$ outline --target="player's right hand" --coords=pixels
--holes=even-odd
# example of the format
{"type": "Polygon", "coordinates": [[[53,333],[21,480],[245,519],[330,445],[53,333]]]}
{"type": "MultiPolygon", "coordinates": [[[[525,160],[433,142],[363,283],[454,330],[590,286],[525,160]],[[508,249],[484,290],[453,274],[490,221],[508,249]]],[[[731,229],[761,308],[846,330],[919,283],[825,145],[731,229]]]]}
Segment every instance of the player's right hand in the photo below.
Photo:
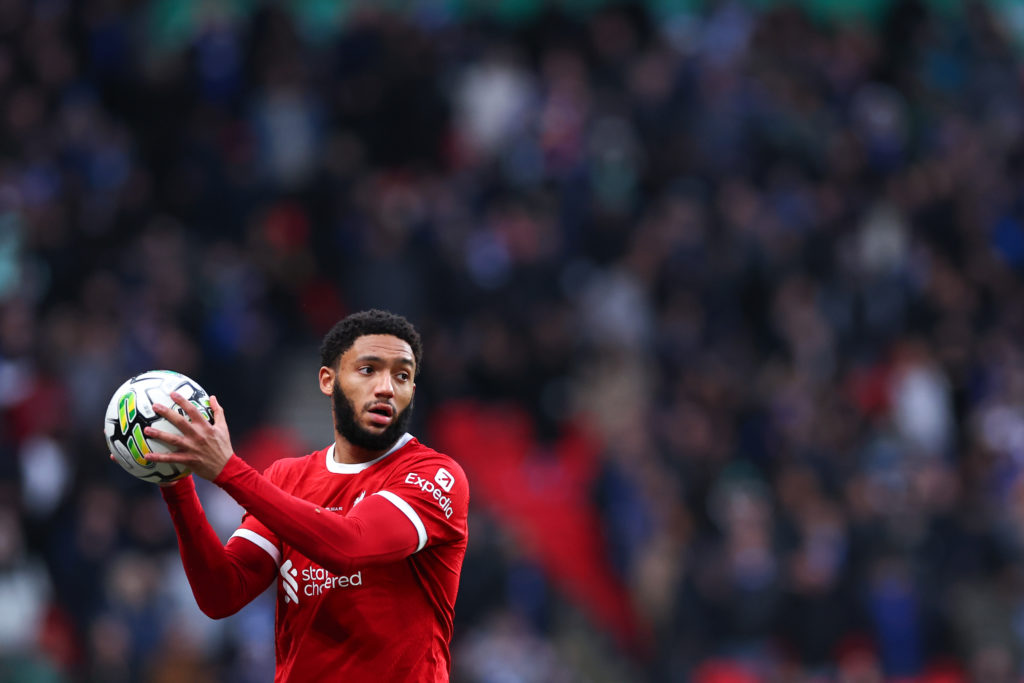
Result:
{"type": "Polygon", "coordinates": [[[175,391],[169,395],[185,415],[158,403],[153,404],[154,411],[178,429],[180,434],[171,434],[149,426],[144,429],[144,434],[148,437],[162,441],[176,450],[171,453],[150,453],[146,455],[147,459],[157,462],[175,462],[185,465],[196,475],[211,481],[217,477],[233,454],[229,432],[223,409],[214,395],[209,396],[214,418],[212,424],[202,417],[195,406],[175,391]]]}

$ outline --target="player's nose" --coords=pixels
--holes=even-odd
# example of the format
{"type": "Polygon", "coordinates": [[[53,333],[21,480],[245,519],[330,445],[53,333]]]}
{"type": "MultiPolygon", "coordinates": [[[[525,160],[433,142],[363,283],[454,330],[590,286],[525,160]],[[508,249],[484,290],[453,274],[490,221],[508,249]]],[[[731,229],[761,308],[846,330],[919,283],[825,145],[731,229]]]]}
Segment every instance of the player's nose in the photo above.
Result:
{"type": "Polygon", "coordinates": [[[375,395],[379,397],[390,397],[394,396],[394,388],[391,376],[387,373],[381,373],[380,378],[375,387],[375,395]]]}

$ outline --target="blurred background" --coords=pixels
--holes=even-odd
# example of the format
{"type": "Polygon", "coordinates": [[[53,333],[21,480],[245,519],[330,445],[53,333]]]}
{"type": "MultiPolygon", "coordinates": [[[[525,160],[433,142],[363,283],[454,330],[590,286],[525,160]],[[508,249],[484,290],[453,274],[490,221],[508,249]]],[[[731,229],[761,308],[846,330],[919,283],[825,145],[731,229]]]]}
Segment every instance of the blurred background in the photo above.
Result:
{"type": "MultiPolygon", "coordinates": [[[[237,451],[256,466],[323,447],[332,439],[329,406],[316,389],[319,338],[344,313],[379,306],[409,316],[426,339],[413,433],[461,461],[472,481],[471,537],[457,607],[453,679],[460,683],[691,682],[1020,682],[1024,638],[1024,4],[1014,0],[771,0],[284,2],[241,0],[0,0],[0,683],[268,683],[273,677],[273,599],[267,593],[235,617],[213,623],[198,613],[182,573],[170,520],[155,487],[134,480],[107,460],[100,420],[112,391],[131,374],[159,367],[191,375],[224,404],[237,451]]],[[[241,510],[216,487],[199,482],[210,519],[226,539],[241,510]]]]}

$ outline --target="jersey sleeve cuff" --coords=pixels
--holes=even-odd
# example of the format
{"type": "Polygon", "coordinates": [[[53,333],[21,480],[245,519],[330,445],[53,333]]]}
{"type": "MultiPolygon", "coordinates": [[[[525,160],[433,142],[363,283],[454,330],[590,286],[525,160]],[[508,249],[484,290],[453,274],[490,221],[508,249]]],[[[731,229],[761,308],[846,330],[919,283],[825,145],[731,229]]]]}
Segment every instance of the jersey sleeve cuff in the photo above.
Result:
{"type": "Polygon", "coordinates": [[[230,458],[217,476],[212,482],[220,486],[235,476],[245,471],[250,466],[236,454],[232,454],[230,458]]]}
{"type": "Polygon", "coordinates": [[[169,503],[179,502],[190,498],[195,492],[195,486],[193,477],[186,476],[169,486],[160,486],[160,492],[164,500],[169,503]]]}
{"type": "Polygon", "coordinates": [[[384,498],[390,502],[410,520],[416,530],[418,537],[418,544],[415,552],[419,552],[426,544],[428,538],[425,526],[416,511],[404,500],[392,492],[384,490],[376,492],[374,495],[378,495],[384,498]]]}

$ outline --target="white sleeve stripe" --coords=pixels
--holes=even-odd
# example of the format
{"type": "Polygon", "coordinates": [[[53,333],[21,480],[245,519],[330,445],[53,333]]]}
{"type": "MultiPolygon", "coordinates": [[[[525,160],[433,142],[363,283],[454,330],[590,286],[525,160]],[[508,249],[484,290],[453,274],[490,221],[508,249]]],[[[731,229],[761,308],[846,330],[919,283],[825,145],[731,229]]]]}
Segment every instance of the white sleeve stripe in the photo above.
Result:
{"type": "Polygon", "coordinates": [[[247,528],[239,528],[232,534],[232,538],[236,536],[247,540],[255,544],[269,554],[277,566],[281,565],[281,555],[279,550],[271,541],[251,530],[247,528]]]}
{"type": "Polygon", "coordinates": [[[426,544],[427,540],[427,533],[424,524],[413,508],[404,500],[392,492],[384,490],[375,493],[374,495],[380,495],[397,507],[412,523],[416,530],[418,535],[418,545],[415,552],[419,552],[426,544]]]}

